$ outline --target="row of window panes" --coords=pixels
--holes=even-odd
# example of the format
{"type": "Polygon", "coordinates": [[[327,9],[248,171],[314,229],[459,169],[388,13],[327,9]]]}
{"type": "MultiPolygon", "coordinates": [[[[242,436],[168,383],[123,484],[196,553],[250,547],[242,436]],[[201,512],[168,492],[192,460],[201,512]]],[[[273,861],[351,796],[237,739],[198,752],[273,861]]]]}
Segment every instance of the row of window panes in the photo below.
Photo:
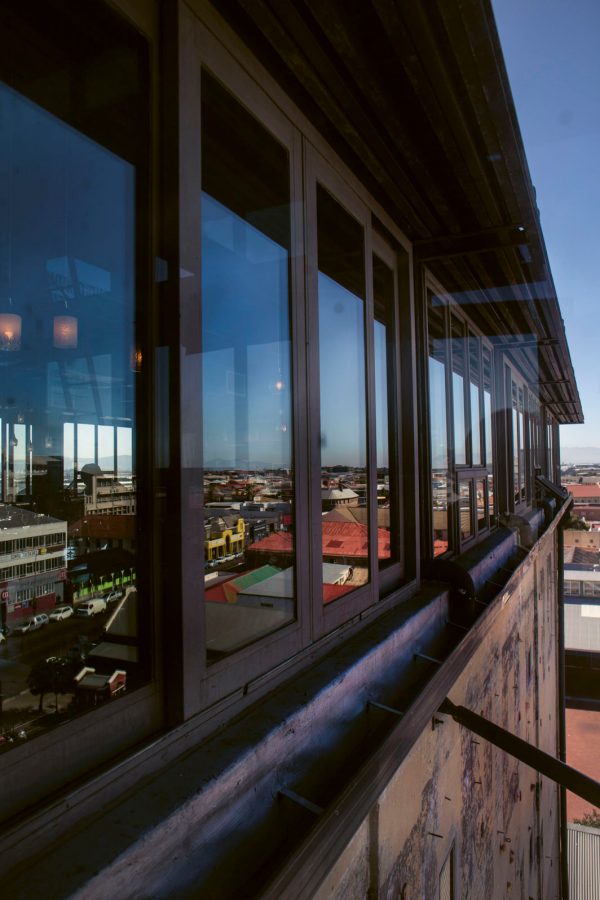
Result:
{"type": "Polygon", "coordinates": [[[35,587],[36,588],[29,588],[20,590],[16,592],[15,599],[17,603],[31,600],[37,597],[52,594],[54,591],[55,587],[53,583],[46,583],[35,587]]]}
{"type": "Polygon", "coordinates": [[[544,432],[542,424],[540,404],[537,398],[517,378],[514,372],[507,365],[506,370],[507,384],[510,384],[512,402],[511,423],[511,433],[513,460],[512,472],[513,496],[515,506],[525,502],[530,503],[535,495],[535,475],[537,471],[546,473],[550,478],[554,479],[552,445],[554,429],[549,413],[545,413],[548,419],[544,432]],[[546,447],[543,440],[545,435],[546,447]]]}
{"type": "MultiPolygon", "coordinates": [[[[212,662],[297,619],[295,429],[296,394],[305,395],[307,387],[294,383],[296,337],[292,310],[303,308],[302,298],[294,296],[291,241],[290,157],[287,148],[208,73],[202,79],[202,299],[205,612],[208,662],[212,662]]],[[[365,226],[320,182],[316,190],[316,303],[311,304],[305,326],[314,336],[319,349],[309,368],[308,393],[318,399],[319,449],[312,461],[314,477],[319,479],[318,509],[313,511],[313,535],[319,535],[321,599],[325,608],[373,584],[373,564],[379,572],[400,561],[396,438],[397,426],[393,400],[396,380],[395,319],[395,269],[373,252],[367,269],[365,226]],[[375,473],[369,467],[369,422],[374,420],[375,473]],[[374,416],[367,413],[373,396],[374,416]]]]}
{"type": "Polygon", "coordinates": [[[492,428],[492,355],[490,347],[474,333],[440,296],[430,293],[428,299],[429,407],[431,470],[433,555],[438,556],[455,547],[453,535],[456,521],[459,546],[475,538],[494,524],[495,510],[492,467],[493,459],[492,428]]]}
{"type": "Polygon", "coordinates": [[[565,579],[564,586],[564,591],[565,595],[572,596],[600,597],[600,583],[581,580],[565,579]]]}
{"type": "Polygon", "coordinates": [[[58,570],[64,567],[64,561],[63,557],[56,557],[22,564],[4,567],[0,568],[0,578],[5,580],[13,578],[19,578],[30,574],[58,570]]]}
{"type": "Polygon", "coordinates": [[[66,542],[66,532],[47,535],[42,535],[5,541],[0,541],[0,555],[4,555],[8,554],[29,548],[57,546],[65,546],[66,542]]]}

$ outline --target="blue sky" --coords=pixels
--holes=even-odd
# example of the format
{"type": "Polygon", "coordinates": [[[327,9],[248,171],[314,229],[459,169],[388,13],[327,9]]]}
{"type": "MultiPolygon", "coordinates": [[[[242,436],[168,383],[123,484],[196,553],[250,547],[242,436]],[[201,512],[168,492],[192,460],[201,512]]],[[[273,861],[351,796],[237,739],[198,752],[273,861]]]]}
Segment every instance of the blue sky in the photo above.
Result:
{"type": "Polygon", "coordinates": [[[596,271],[600,250],[600,2],[596,0],[494,0],[493,5],[541,216],[541,220],[584,410],[585,425],[561,428],[561,442],[566,460],[568,447],[600,447],[600,286],[596,271]]]}

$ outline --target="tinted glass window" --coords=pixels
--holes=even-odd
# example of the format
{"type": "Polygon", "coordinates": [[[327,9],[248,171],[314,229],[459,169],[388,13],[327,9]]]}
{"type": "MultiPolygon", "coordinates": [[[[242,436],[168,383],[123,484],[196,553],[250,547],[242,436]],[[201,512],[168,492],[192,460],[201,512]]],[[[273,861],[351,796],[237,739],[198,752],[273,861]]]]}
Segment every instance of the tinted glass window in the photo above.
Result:
{"type": "Polygon", "coordinates": [[[388,533],[388,543],[378,541],[378,556],[380,569],[393,562],[397,561],[399,553],[398,526],[399,517],[397,473],[398,467],[396,448],[397,426],[395,412],[394,377],[394,273],[379,257],[373,256],[373,275],[375,314],[374,329],[376,412],[377,492],[378,526],[388,533]]]}
{"type": "Polygon", "coordinates": [[[447,380],[446,376],[447,358],[447,343],[444,324],[444,307],[437,302],[437,298],[432,296],[429,301],[428,321],[430,442],[432,493],[433,555],[437,556],[447,551],[449,544],[448,524],[449,502],[449,465],[447,419],[447,380]]]}
{"type": "MultiPolygon", "coordinates": [[[[318,236],[318,300],[319,322],[321,483],[323,564],[323,603],[329,603],[369,580],[369,532],[366,512],[368,507],[365,354],[365,283],[364,238],[362,226],[345,211],[320,185],[317,192],[318,236]]],[[[380,556],[389,555],[389,532],[379,528],[380,556]]]]}
{"type": "Polygon", "coordinates": [[[138,592],[139,506],[138,425],[144,334],[136,299],[145,287],[140,240],[144,242],[145,160],[148,139],[143,71],[135,52],[104,31],[103,18],[89,22],[86,35],[42,4],[25,26],[28,4],[14,8],[3,24],[5,38],[13,24],[20,41],[7,40],[0,56],[0,488],[0,618],[7,642],[2,644],[2,728],[7,735],[21,729],[32,737],[82,712],[119,697],[146,680],[148,656],[144,639],[150,624],[148,591],[138,592]],[[103,54],[110,43],[113,63],[107,68],[103,54]]]}
{"type": "Polygon", "coordinates": [[[295,557],[293,523],[292,391],[289,264],[290,250],[289,152],[211,76],[204,72],[202,84],[202,378],[204,482],[204,571],[208,661],[215,661],[295,619],[295,557]]]}

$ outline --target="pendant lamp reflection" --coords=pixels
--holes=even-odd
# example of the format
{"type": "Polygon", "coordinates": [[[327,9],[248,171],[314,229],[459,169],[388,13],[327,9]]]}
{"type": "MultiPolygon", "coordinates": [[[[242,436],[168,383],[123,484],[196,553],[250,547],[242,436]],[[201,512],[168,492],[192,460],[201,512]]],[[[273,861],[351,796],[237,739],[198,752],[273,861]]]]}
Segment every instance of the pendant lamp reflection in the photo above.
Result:
{"type": "Polygon", "coordinates": [[[67,315],[55,316],[53,322],[53,344],[55,348],[62,349],[76,349],[78,341],[78,321],[76,317],[67,315]]]}
{"type": "Polygon", "coordinates": [[[21,347],[21,327],[22,321],[20,316],[11,312],[2,312],[0,315],[0,351],[18,351],[21,347]]]}
{"type": "Polygon", "coordinates": [[[132,372],[138,374],[142,371],[142,350],[138,347],[133,347],[131,352],[130,359],[130,367],[132,372]]]}

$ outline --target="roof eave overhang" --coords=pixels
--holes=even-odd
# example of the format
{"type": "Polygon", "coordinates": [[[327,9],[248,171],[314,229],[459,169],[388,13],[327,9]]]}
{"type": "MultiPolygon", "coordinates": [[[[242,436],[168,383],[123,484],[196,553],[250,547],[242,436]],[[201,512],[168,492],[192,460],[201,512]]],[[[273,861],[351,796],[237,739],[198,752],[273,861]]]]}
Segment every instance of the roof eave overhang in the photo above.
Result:
{"type": "Polygon", "coordinates": [[[301,3],[278,3],[273,0],[218,0],[218,8],[381,203],[414,243],[415,255],[451,293],[466,293],[487,334],[511,343],[536,343],[537,371],[534,381],[540,397],[560,424],[584,421],[574,372],[539,219],[539,214],[493,15],[489,0],[462,0],[407,4],[397,0],[369,0],[350,8],[341,0],[305,0],[301,3]],[[473,292],[479,292],[479,304],[473,302],[473,292]]]}

